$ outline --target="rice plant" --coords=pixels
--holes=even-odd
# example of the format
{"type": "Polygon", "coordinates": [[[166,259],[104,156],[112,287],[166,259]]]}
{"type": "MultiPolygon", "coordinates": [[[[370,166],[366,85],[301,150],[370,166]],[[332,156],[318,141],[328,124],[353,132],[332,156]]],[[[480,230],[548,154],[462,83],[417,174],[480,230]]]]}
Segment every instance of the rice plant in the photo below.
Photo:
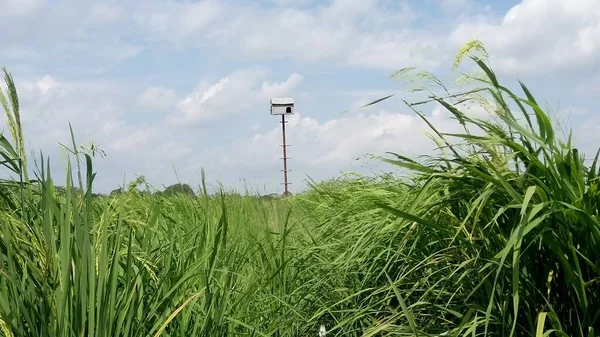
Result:
{"type": "MultiPolygon", "coordinates": [[[[431,91],[426,98],[404,103],[430,127],[439,151],[416,159],[391,152],[382,160],[407,171],[405,176],[385,175],[373,178],[349,175],[323,182],[312,182],[306,191],[290,198],[268,200],[255,196],[221,192],[210,196],[203,178],[198,194],[140,193],[133,181],[129,190],[110,196],[93,195],[95,157],[78,149],[72,130],[66,181],[54,183],[49,157],[27,158],[21,129],[18,97],[12,76],[4,69],[7,92],[0,92],[10,131],[10,139],[0,135],[1,173],[8,175],[0,183],[0,336],[329,336],[594,336],[600,330],[600,248],[598,155],[589,162],[579,153],[570,136],[563,137],[523,83],[520,96],[501,84],[488,64],[484,47],[476,41],[460,52],[459,61],[476,50],[485,57],[470,56],[480,72],[462,77],[467,89],[453,93],[430,73],[418,73],[411,85],[426,82],[425,88],[442,87],[442,95],[431,91]],[[441,106],[454,116],[464,132],[446,133],[430,122],[421,109],[433,103],[441,106]],[[488,110],[488,115],[473,115],[465,108],[476,104],[488,110]]],[[[406,78],[415,68],[398,72],[394,78],[406,78]]]]}
{"type": "MultiPolygon", "coordinates": [[[[528,88],[521,82],[522,98],[502,85],[483,59],[472,57],[482,74],[468,76],[482,86],[451,98],[462,101],[480,101],[483,96],[493,118],[474,117],[464,112],[447,97],[432,95],[431,100],[443,106],[462,124],[465,132],[456,134],[443,133],[431,126],[439,141],[439,149],[448,154],[430,157],[424,164],[400,155],[386,161],[416,172],[418,192],[406,210],[390,205],[380,205],[399,217],[415,222],[425,230],[433,230],[435,237],[443,240],[431,252],[452,251],[453,277],[462,284],[443,289],[463,305],[444,305],[443,311],[453,311],[460,324],[449,331],[462,334],[504,335],[508,336],[539,335],[543,332],[572,336],[594,336],[600,325],[600,284],[600,238],[598,186],[598,153],[589,167],[569,136],[565,139],[560,138],[547,113],[541,108],[528,88]]],[[[425,120],[424,114],[417,110],[421,102],[407,105],[425,120]]]]}

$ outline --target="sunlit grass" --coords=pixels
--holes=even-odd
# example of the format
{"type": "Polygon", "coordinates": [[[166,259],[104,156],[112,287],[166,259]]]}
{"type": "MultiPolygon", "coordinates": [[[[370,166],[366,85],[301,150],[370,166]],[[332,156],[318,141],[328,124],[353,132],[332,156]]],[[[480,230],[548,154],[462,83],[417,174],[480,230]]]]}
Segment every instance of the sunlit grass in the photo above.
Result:
{"type": "MultiPolygon", "coordinates": [[[[0,183],[0,336],[316,336],[326,331],[328,336],[594,336],[600,330],[600,226],[598,222],[600,197],[597,158],[586,162],[569,138],[561,138],[552,121],[523,84],[518,95],[500,84],[484,59],[471,58],[481,71],[469,76],[464,92],[429,95],[430,99],[406,106],[428,123],[421,107],[433,102],[444,107],[464,127],[461,133],[446,134],[429,124],[440,150],[423,160],[391,153],[384,160],[408,171],[406,177],[349,177],[314,184],[304,193],[287,199],[265,200],[252,196],[229,193],[208,194],[201,184],[199,196],[137,193],[135,189],[108,198],[91,195],[95,174],[92,154],[79,151],[74,138],[70,147],[72,165],[67,165],[67,181],[53,182],[47,157],[36,158],[35,179],[28,177],[20,123],[18,99],[12,77],[6,72],[7,92],[0,95],[8,120],[12,139],[0,137],[1,172],[11,177],[0,183]],[[490,114],[479,118],[462,110],[465,102],[482,105],[490,114]]],[[[465,59],[473,49],[487,55],[480,43],[472,43],[459,54],[465,59]]],[[[438,86],[441,82],[428,74],[423,78],[438,86]]]]}

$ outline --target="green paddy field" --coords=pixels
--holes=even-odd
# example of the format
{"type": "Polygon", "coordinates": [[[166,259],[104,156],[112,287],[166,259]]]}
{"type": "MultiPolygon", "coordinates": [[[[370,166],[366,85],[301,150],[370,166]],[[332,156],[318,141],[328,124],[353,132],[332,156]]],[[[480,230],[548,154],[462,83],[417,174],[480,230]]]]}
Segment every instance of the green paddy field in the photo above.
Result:
{"type": "MultiPolygon", "coordinates": [[[[179,193],[146,193],[139,181],[120,193],[109,196],[92,194],[95,174],[93,152],[84,152],[73,140],[66,181],[54,181],[48,164],[61,158],[31,157],[22,136],[17,93],[11,75],[6,71],[6,89],[0,97],[9,126],[0,139],[2,173],[0,187],[0,336],[11,337],[282,336],[318,336],[319,327],[324,324],[328,336],[595,336],[600,333],[600,200],[598,158],[585,158],[524,84],[510,89],[500,84],[485,58],[474,57],[464,61],[477,69],[461,92],[428,96],[455,116],[463,131],[447,135],[429,125],[439,150],[425,157],[407,158],[400,153],[383,155],[390,167],[401,167],[406,174],[369,177],[351,175],[313,184],[303,192],[287,198],[267,198],[228,191],[209,191],[201,181],[194,195],[179,193]],[[462,108],[466,101],[484,107],[489,116],[473,116],[462,108]]],[[[427,119],[418,102],[407,102],[405,108],[427,119]]],[[[435,78],[426,73],[417,73],[418,79],[435,83],[435,78]]]]}

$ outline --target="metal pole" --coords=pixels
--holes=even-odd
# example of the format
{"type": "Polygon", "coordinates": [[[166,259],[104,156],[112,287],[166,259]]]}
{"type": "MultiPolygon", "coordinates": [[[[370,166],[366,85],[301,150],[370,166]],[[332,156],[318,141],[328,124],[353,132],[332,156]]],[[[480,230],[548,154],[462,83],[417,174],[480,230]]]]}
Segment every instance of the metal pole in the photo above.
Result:
{"type": "Polygon", "coordinates": [[[282,119],[281,123],[282,123],[283,145],[282,144],[283,150],[283,158],[284,187],[284,196],[288,196],[289,193],[288,188],[288,179],[287,172],[288,174],[287,165],[287,153],[286,148],[287,146],[286,141],[285,124],[287,123],[285,119],[285,115],[281,115],[282,119]]]}

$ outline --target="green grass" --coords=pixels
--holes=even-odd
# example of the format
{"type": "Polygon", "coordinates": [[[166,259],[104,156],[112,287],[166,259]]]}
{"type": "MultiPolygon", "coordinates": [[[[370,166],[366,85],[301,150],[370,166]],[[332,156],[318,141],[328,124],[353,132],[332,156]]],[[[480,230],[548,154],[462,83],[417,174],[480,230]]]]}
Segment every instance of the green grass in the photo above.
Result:
{"type": "MultiPolygon", "coordinates": [[[[94,177],[93,154],[79,151],[73,138],[66,182],[53,182],[47,157],[39,156],[35,170],[27,169],[18,109],[18,99],[12,79],[6,71],[7,90],[0,98],[7,115],[12,139],[0,137],[3,174],[10,176],[0,183],[0,336],[316,336],[322,323],[332,336],[595,336],[600,330],[600,228],[598,221],[600,198],[597,158],[586,162],[568,137],[559,138],[559,130],[523,84],[521,97],[500,84],[485,59],[471,58],[481,72],[469,76],[466,89],[454,95],[429,92],[426,99],[406,106],[427,121],[420,108],[432,101],[442,105],[463,125],[464,132],[447,135],[430,124],[439,151],[427,157],[411,158],[392,153],[383,159],[406,170],[406,176],[349,177],[313,184],[306,192],[287,199],[263,200],[253,196],[230,193],[208,194],[203,184],[198,195],[149,195],[132,190],[110,197],[91,195],[94,177]],[[478,117],[466,112],[463,102],[483,103],[490,114],[478,117]]],[[[418,73],[413,79],[441,85],[431,74],[418,73]]],[[[484,51],[477,42],[460,52],[461,59],[474,50],[484,51]]],[[[408,69],[397,74],[403,76],[413,70],[408,69]]]]}

